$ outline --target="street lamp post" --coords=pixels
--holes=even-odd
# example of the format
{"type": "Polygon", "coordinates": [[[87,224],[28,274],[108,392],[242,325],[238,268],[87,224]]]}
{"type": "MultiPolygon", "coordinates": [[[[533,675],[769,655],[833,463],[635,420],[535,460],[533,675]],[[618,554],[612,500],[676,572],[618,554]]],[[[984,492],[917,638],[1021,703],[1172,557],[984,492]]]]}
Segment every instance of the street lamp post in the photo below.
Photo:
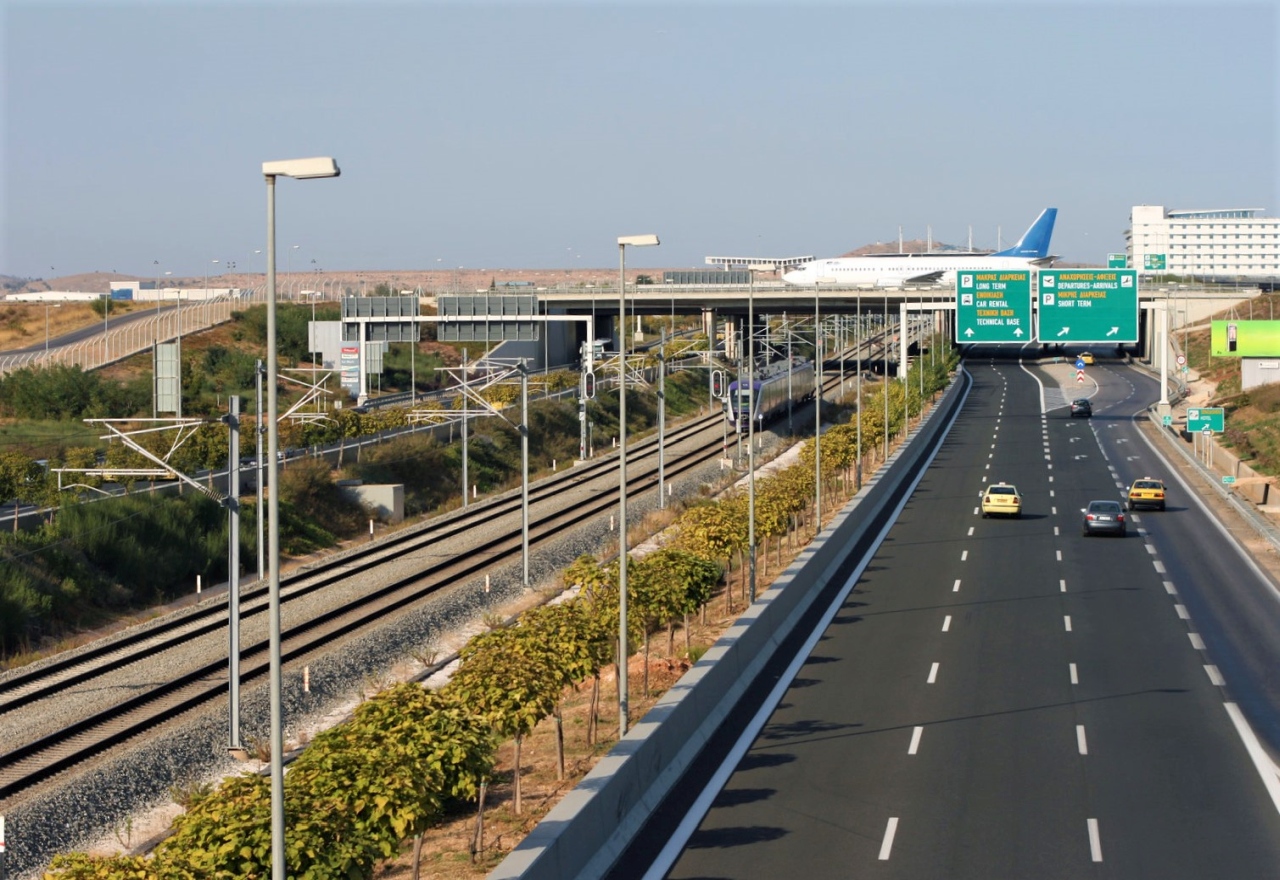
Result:
{"type": "Polygon", "coordinates": [[[267,477],[270,488],[268,508],[269,621],[270,669],[269,673],[271,788],[271,877],[275,880],[286,880],[284,824],[283,747],[279,547],[278,386],[277,380],[278,364],[276,329],[275,224],[275,180],[281,176],[302,179],[337,177],[341,171],[332,157],[311,158],[264,162],[262,169],[267,188],[267,336],[268,448],[267,477]]]}
{"type": "Polygon", "coordinates": [[[61,304],[56,304],[51,306],[47,301],[45,304],[46,329],[45,352],[45,360],[48,360],[50,345],[50,337],[49,312],[50,308],[61,308],[61,304]]]}
{"type": "Polygon", "coordinates": [[[757,416],[757,399],[755,375],[754,346],[754,280],[757,272],[772,269],[768,264],[753,264],[748,267],[749,277],[747,344],[747,382],[750,390],[748,419],[749,519],[748,551],[749,569],[749,589],[750,601],[754,603],[756,596],[756,551],[755,514],[755,447],[754,426],[757,416]]]}
{"type": "Polygon", "coordinates": [[[619,354],[619,439],[620,461],[619,564],[619,622],[618,683],[619,705],[619,737],[625,736],[629,725],[627,669],[627,498],[626,468],[627,464],[626,385],[626,345],[625,248],[629,245],[633,247],[660,245],[659,236],[652,234],[617,237],[620,265],[619,276],[619,320],[618,324],[619,354]]]}

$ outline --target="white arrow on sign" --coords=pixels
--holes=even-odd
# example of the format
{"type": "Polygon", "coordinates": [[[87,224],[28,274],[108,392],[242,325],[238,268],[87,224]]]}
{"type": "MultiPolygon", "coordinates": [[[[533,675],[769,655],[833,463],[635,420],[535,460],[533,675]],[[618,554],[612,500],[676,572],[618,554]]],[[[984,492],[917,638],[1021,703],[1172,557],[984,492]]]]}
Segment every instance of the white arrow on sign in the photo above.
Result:
{"type": "Polygon", "coordinates": [[[972,336],[974,332],[972,328],[967,328],[965,332],[966,337],[967,336],[972,336]]]}
{"type": "Polygon", "coordinates": [[[1024,334],[1022,330],[1019,326],[1019,328],[1015,329],[1014,334],[1015,336],[1019,337],[1024,334]]]}
{"type": "Polygon", "coordinates": [[[1106,336],[1110,336],[1118,334],[1119,328],[1117,326],[1112,328],[1107,332],[1106,336]]]}
{"type": "Polygon", "coordinates": [[[1069,332],[1069,327],[1063,327],[1057,335],[1058,337],[1063,336],[1069,332]]]}

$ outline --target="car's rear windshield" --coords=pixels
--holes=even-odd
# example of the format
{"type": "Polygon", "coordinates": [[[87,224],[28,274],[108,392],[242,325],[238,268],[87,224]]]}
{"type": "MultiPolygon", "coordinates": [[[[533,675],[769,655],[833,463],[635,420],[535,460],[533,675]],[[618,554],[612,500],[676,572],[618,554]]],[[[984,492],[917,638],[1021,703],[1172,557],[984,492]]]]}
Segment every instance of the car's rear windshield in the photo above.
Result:
{"type": "Polygon", "coordinates": [[[1141,489],[1158,489],[1162,487],[1161,483],[1154,481],[1137,481],[1134,487],[1141,489]]]}
{"type": "Polygon", "coordinates": [[[1095,502],[1090,504],[1090,510],[1094,512],[1120,512],[1120,506],[1118,502],[1095,502]]]}
{"type": "Polygon", "coordinates": [[[993,486],[988,490],[988,494],[1007,494],[1011,495],[1016,494],[1016,490],[1012,487],[1004,486],[993,486]]]}

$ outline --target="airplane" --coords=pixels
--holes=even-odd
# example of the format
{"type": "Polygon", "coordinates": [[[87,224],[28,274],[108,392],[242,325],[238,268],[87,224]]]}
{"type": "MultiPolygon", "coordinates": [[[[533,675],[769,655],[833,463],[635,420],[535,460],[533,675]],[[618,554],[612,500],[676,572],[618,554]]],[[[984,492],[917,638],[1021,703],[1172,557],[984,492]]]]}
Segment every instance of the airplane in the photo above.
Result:
{"type": "Polygon", "coordinates": [[[1059,257],[1049,254],[1049,245],[1057,213],[1057,208],[1046,208],[1013,247],[989,254],[883,254],[813,260],[783,274],[783,282],[799,286],[811,286],[819,282],[841,286],[867,288],[899,288],[906,284],[955,284],[956,270],[1002,270],[1049,266],[1059,257]]]}

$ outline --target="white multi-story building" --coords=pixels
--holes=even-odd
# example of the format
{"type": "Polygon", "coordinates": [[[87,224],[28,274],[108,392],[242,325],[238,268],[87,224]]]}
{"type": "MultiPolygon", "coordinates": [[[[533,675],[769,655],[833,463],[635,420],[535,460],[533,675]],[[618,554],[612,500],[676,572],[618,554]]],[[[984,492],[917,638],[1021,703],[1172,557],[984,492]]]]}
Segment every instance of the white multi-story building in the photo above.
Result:
{"type": "Polygon", "coordinates": [[[1126,248],[1130,266],[1145,274],[1173,274],[1244,280],[1280,277],[1280,218],[1263,217],[1261,208],[1242,208],[1199,210],[1166,210],[1163,206],[1144,206],[1132,207],[1130,228],[1126,233],[1126,248]]]}

